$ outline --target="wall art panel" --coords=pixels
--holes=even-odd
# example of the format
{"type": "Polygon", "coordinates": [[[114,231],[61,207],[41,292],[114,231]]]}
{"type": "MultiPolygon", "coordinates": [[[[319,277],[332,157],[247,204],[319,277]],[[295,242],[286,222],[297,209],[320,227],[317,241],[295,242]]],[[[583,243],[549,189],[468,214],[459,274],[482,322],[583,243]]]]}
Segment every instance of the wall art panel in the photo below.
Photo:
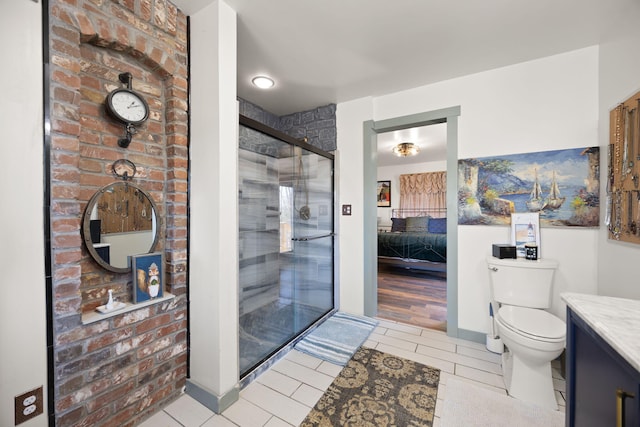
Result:
{"type": "Polygon", "coordinates": [[[599,227],[599,147],[578,148],[478,158],[462,159],[458,161],[458,223],[462,225],[509,225],[512,213],[538,212],[540,216],[540,226],[545,227],[599,227]]]}

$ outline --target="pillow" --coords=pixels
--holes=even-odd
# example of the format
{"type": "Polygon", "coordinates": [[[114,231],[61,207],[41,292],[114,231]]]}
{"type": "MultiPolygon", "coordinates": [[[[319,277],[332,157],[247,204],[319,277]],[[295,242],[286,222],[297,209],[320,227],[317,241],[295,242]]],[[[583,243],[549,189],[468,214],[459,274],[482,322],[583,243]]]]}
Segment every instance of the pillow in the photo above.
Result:
{"type": "Polygon", "coordinates": [[[392,224],[391,231],[394,232],[402,232],[406,231],[406,219],[404,218],[391,218],[392,224]]]}
{"type": "Polygon", "coordinates": [[[411,231],[416,232],[420,231],[425,232],[428,230],[428,225],[430,217],[425,216],[423,217],[410,217],[406,218],[406,231],[411,231]]]}
{"type": "Polygon", "coordinates": [[[428,227],[428,233],[442,234],[446,234],[447,230],[447,227],[446,218],[432,218],[429,220],[428,227]]]}

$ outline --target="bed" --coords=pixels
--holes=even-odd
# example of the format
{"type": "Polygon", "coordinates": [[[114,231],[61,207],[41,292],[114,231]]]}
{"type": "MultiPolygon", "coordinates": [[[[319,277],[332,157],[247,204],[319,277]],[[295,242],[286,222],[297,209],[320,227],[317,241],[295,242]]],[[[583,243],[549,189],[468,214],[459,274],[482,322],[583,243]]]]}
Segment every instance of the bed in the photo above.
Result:
{"type": "Polygon", "coordinates": [[[392,212],[392,224],[390,230],[378,230],[378,262],[402,268],[437,271],[446,271],[446,249],[447,245],[446,224],[446,210],[424,209],[417,210],[395,209],[392,212]]]}

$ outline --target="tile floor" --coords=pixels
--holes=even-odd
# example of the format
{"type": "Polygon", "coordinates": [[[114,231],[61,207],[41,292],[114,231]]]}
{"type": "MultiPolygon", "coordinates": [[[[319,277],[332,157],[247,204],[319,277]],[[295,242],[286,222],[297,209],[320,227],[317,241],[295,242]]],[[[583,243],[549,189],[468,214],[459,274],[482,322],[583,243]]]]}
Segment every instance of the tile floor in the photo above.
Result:
{"type": "MultiPolygon", "coordinates": [[[[181,397],[143,423],[140,427],[275,427],[298,426],[341,370],[341,367],[293,350],[240,392],[239,400],[222,414],[217,415],[187,395],[181,397]]],[[[436,408],[434,426],[440,426],[440,415],[446,394],[447,378],[454,376],[484,387],[506,394],[501,374],[500,357],[487,351],[483,345],[468,341],[449,337],[443,332],[415,327],[380,319],[379,324],[364,345],[441,369],[441,375],[436,408]]],[[[559,374],[559,364],[554,364],[553,372],[556,395],[561,411],[565,411],[565,382],[559,374]]]]}

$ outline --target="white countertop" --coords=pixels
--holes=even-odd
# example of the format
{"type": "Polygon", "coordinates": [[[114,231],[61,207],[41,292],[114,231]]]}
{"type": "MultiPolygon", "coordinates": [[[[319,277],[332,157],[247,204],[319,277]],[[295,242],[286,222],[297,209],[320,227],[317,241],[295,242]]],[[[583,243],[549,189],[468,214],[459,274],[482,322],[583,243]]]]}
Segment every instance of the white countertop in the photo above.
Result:
{"type": "Polygon", "coordinates": [[[572,310],[577,314],[633,367],[640,372],[640,300],[636,300],[604,296],[573,293],[562,293],[561,297],[572,310]]]}

